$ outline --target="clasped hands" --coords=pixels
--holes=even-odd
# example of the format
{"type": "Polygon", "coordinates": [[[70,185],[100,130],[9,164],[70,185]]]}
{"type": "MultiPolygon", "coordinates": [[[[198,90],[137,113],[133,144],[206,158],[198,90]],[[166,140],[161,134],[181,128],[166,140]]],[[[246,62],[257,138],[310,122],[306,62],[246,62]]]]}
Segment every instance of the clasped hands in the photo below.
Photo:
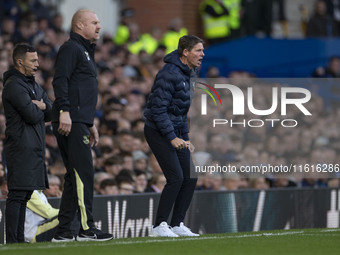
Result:
{"type": "Polygon", "coordinates": [[[190,141],[186,141],[180,138],[177,137],[175,138],[171,141],[172,146],[178,150],[183,149],[189,149],[191,153],[192,152],[193,152],[195,148],[191,142],[190,141]]]}

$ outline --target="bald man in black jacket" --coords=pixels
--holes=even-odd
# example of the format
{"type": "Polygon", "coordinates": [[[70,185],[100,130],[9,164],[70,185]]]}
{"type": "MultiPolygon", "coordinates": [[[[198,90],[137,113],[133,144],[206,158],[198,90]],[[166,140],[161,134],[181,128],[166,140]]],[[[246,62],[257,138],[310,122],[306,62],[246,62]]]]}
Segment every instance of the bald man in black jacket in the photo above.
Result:
{"type": "Polygon", "coordinates": [[[62,45],[58,53],[55,65],[55,73],[53,81],[53,86],[56,99],[53,105],[53,130],[57,138],[58,144],[67,172],[64,178],[65,179],[59,214],[59,224],[57,232],[51,242],[69,242],[75,240],[74,235],[77,235],[77,241],[104,241],[112,239],[113,235],[102,232],[94,227],[92,211],[94,176],[94,171],[91,151],[91,147],[97,145],[99,137],[96,127],[93,123],[95,115],[98,91],[97,88],[97,72],[94,60],[95,41],[99,39],[100,23],[98,17],[93,11],[87,10],[79,10],[74,15],[72,19],[72,30],[70,34],[70,39],[62,45]],[[78,233],[72,233],[71,228],[71,223],[75,216],[77,211],[80,222],[80,229],[78,233]]]}

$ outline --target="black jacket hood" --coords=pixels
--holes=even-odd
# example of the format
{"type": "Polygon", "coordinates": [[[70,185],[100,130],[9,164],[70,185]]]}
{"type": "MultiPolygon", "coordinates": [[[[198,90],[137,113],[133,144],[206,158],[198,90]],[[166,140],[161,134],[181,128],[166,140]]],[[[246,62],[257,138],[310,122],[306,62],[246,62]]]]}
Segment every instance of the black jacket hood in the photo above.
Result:
{"type": "Polygon", "coordinates": [[[34,83],[35,81],[35,80],[34,76],[29,76],[31,77],[26,76],[16,69],[14,68],[11,69],[5,72],[3,76],[4,80],[3,84],[5,85],[7,80],[11,77],[13,76],[17,76],[18,77],[24,81],[28,83],[34,83]]]}
{"type": "Polygon", "coordinates": [[[190,75],[191,71],[188,65],[182,63],[182,61],[181,61],[177,50],[175,50],[164,57],[164,62],[167,63],[173,64],[179,67],[183,72],[183,73],[188,74],[190,75]]]}

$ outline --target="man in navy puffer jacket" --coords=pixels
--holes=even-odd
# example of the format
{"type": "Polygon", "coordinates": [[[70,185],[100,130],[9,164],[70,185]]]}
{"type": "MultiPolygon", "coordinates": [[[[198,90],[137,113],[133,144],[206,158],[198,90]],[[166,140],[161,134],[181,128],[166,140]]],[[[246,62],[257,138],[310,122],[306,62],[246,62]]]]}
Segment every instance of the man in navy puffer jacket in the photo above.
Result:
{"type": "Polygon", "coordinates": [[[170,237],[185,236],[198,236],[192,232],[183,223],[184,218],[191,201],[197,180],[196,178],[190,178],[190,165],[191,161],[190,154],[189,130],[188,126],[187,115],[190,105],[190,78],[195,69],[200,66],[204,55],[203,50],[203,41],[198,37],[191,35],[187,35],[180,38],[178,45],[178,49],[164,57],[165,66],[158,73],[155,80],[144,112],[144,116],[146,120],[144,132],[147,141],[158,162],[162,169],[167,181],[160,198],[155,224],[149,236],[166,236],[170,237]],[[173,213],[169,228],[167,222],[170,212],[174,205],[173,213]]]}

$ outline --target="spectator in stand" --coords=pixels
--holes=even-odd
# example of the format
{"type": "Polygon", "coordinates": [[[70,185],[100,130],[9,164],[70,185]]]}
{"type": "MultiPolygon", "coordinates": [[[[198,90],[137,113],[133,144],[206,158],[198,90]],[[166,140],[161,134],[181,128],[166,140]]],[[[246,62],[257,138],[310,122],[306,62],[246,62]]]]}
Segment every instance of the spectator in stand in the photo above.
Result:
{"type": "Polygon", "coordinates": [[[340,29],[335,19],[327,14],[327,6],[324,0],[317,0],[315,4],[315,8],[313,16],[310,19],[307,24],[306,35],[308,37],[330,37],[339,36],[340,33],[340,29]]]}
{"type": "Polygon", "coordinates": [[[241,4],[242,0],[224,0],[229,11],[228,24],[230,27],[230,38],[233,39],[237,38],[241,36],[241,10],[242,6],[241,4]]]}
{"type": "Polygon", "coordinates": [[[135,119],[137,120],[132,121],[131,125],[132,129],[132,132],[142,134],[142,138],[143,136],[143,134],[142,133],[144,129],[145,121],[145,120],[141,118],[139,119],[135,119]]]}
{"type": "Polygon", "coordinates": [[[141,133],[133,133],[133,143],[132,150],[133,152],[138,151],[142,151],[143,147],[143,137],[141,133]]]}
{"type": "Polygon", "coordinates": [[[11,39],[15,32],[15,22],[12,18],[8,17],[3,17],[1,27],[0,34],[3,39],[4,40],[9,41],[11,39]]]}
{"type": "Polygon", "coordinates": [[[32,12],[37,19],[45,18],[49,19],[50,17],[49,11],[48,7],[43,4],[40,0],[31,0],[29,1],[19,1],[18,7],[22,9],[21,10],[23,13],[32,12]]]}
{"type": "Polygon", "coordinates": [[[133,160],[132,153],[130,153],[124,152],[126,153],[121,153],[120,155],[123,159],[123,165],[122,165],[124,169],[126,169],[132,171],[134,167],[133,164],[133,160]]]}
{"type": "Polygon", "coordinates": [[[115,178],[118,183],[122,178],[122,180],[126,180],[126,179],[130,181],[132,183],[134,183],[136,175],[135,177],[135,175],[134,171],[132,171],[128,169],[122,169],[116,177],[117,178],[115,178]]]}
{"type": "Polygon", "coordinates": [[[116,181],[117,181],[119,194],[124,195],[128,195],[133,194],[135,190],[132,177],[127,175],[119,175],[121,176],[117,176],[116,181]]]}
{"type": "Polygon", "coordinates": [[[230,26],[228,23],[230,15],[227,5],[227,1],[223,0],[205,0],[199,5],[199,10],[203,21],[204,27],[204,33],[206,38],[209,45],[211,45],[225,41],[229,38],[230,34],[230,26]]]}
{"type": "Polygon", "coordinates": [[[94,194],[100,194],[100,185],[103,180],[107,179],[111,179],[111,177],[108,173],[104,172],[96,172],[94,175],[94,194]]]}
{"type": "Polygon", "coordinates": [[[141,53],[141,52],[145,52],[150,55],[154,53],[158,46],[158,40],[148,33],[141,34],[139,31],[139,26],[135,23],[133,23],[129,25],[129,39],[127,43],[127,46],[131,54],[137,55],[141,53]]]}
{"type": "Polygon", "coordinates": [[[61,188],[61,183],[60,178],[54,175],[49,174],[48,176],[49,188],[43,191],[47,197],[61,197],[62,193],[61,188]]]}
{"type": "Polygon", "coordinates": [[[209,66],[211,67],[208,67],[206,75],[207,78],[219,78],[220,76],[220,71],[218,67],[214,66],[209,66]]]}
{"type": "Polygon", "coordinates": [[[170,21],[169,26],[167,31],[163,36],[161,42],[166,48],[166,54],[167,54],[177,49],[179,39],[183,36],[188,34],[187,28],[183,27],[183,23],[182,19],[178,18],[175,18],[170,21]]]}
{"type": "Polygon", "coordinates": [[[297,185],[294,181],[290,180],[288,175],[283,173],[278,173],[274,175],[272,179],[268,180],[271,188],[276,188],[297,187],[297,185]]]}
{"type": "MultiPolygon", "coordinates": [[[[201,175],[202,181],[201,185],[198,187],[197,188],[197,189],[202,190],[225,190],[225,188],[222,184],[223,179],[221,174],[216,172],[212,173],[210,172],[205,172],[205,173],[201,175]]],[[[214,165],[216,164],[211,164],[214,165]]]]}
{"type": "Polygon", "coordinates": [[[277,21],[280,22],[283,32],[283,36],[286,38],[288,38],[289,34],[289,28],[285,10],[286,10],[286,0],[274,0],[273,2],[273,10],[275,10],[277,11],[276,15],[277,17],[277,21]],[[274,5],[276,5],[276,9],[274,6],[274,5]]]}
{"type": "Polygon", "coordinates": [[[121,152],[131,152],[133,143],[133,137],[131,132],[129,131],[123,130],[118,134],[118,138],[119,146],[121,152]]]}
{"type": "Polygon", "coordinates": [[[329,178],[328,181],[327,186],[330,188],[340,188],[340,180],[337,176],[337,178],[329,178]]]}
{"type": "Polygon", "coordinates": [[[340,59],[338,56],[334,56],[330,58],[330,59],[327,67],[323,67],[321,66],[316,68],[312,75],[313,77],[318,78],[339,78],[340,76],[340,59]]]}
{"type": "Polygon", "coordinates": [[[123,159],[119,156],[113,156],[111,157],[106,159],[103,163],[103,167],[106,173],[108,173],[111,177],[115,178],[123,168],[123,159]]]}
{"type": "Polygon", "coordinates": [[[135,191],[136,193],[140,193],[145,192],[148,183],[147,180],[146,172],[144,171],[139,170],[135,169],[134,172],[135,176],[135,191]]]}
{"type": "Polygon", "coordinates": [[[55,14],[52,19],[51,24],[52,29],[57,33],[65,33],[64,29],[63,28],[64,17],[63,16],[61,13],[55,13],[55,14]]]}
{"type": "Polygon", "coordinates": [[[222,164],[224,165],[230,162],[236,161],[236,156],[234,152],[232,151],[233,145],[232,147],[232,142],[229,136],[225,134],[216,134],[211,137],[209,141],[209,148],[208,152],[209,152],[212,158],[212,160],[217,160],[222,164]]]}
{"type": "Polygon", "coordinates": [[[222,178],[223,180],[223,185],[226,190],[238,190],[240,186],[241,180],[239,174],[235,173],[231,173],[227,172],[229,173],[224,173],[222,178]]]}
{"type": "Polygon", "coordinates": [[[19,7],[18,1],[14,0],[9,0],[5,1],[0,1],[0,15],[1,13],[0,20],[1,18],[6,16],[11,18],[12,20],[16,22],[21,14],[22,13],[20,8],[19,7]]]}
{"type": "Polygon", "coordinates": [[[106,179],[105,179],[100,182],[100,186],[99,193],[101,195],[118,195],[119,193],[119,192],[116,180],[112,178],[108,178],[106,179]]]}
{"type": "Polygon", "coordinates": [[[68,34],[64,31],[63,26],[64,18],[62,14],[60,13],[56,13],[53,17],[51,23],[51,27],[54,31],[56,35],[56,41],[55,43],[60,46],[65,41],[68,39],[68,34]]]}
{"type": "Polygon", "coordinates": [[[139,150],[132,152],[133,158],[134,169],[142,171],[146,172],[148,163],[147,161],[148,157],[147,156],[143,151],[139,150]]]}
{"type": "Polygon", "coordinates": [[[32,44],[33,42],[34,36],[37,32],[37,20],[34,14],[30,13],[26,13],[25,16],[24,16],[19,19],[16,32],[12,36],[11,40],[14,44],[23,43],[27,43],[32,44]]]}
{"type": "Polygon", "coordinates": [[[60,178],[62,178],[66,173],[66,169],[61,159],[56,160],[52,165],[49,165],[49,167],[48,171],[50,174],[58,176],[60,178]]]}
{"type": "Polygon", "coordinates": [[[114,155],[114,143],[112,137],[111,137],[107,135],[101,135],[100,139],[99,137],[98,147],[102,155],[103,159],[105,159],[109,157],[114,155]]]}
{"type": "Polygon", "coordinates": [[[327,12],[329,16],[333,17],[336,22],[338,27],[340,26],[340,0],[325,0],[325,1],[327,5],[327,12]]]}
{"type": "Polygon", "coordinates": [[[251,1],[242,1],[243,19],[242,21],[243,23],[244,34],[253,36],[258,34],[260,32],[264,33],[267,36],[271,36],[272,26],[272,11],[273,0],[253,0],[251,1]]]}
{"type": "Polygon", "coordinates": [[[166,183],[166,179],[164,175],[165,174],[159,173],[155,173],[153,174],[148,187],[146,188],[145,192],[152,192],[161,193],[163,190],[166,183]]]}
{"type": "Polygon", "coordinates": [[[121,11],[121,22],[117,29],[116,33],[113,38],[114,43],[119,46],[120,46],[127,42],[130,36],[129,27],[129,25],[133,22],[134,16],[134,10],[131,8],[126,8],[121,11]]]}
{"type": "Polygon", "coordinates": [[[259,176],[254,175],[249,178],[249,188],[256,189],[262,189],[260,190],[268,189],[269,187],[268,183],[264,176],[261,175],[259,176]]]}

